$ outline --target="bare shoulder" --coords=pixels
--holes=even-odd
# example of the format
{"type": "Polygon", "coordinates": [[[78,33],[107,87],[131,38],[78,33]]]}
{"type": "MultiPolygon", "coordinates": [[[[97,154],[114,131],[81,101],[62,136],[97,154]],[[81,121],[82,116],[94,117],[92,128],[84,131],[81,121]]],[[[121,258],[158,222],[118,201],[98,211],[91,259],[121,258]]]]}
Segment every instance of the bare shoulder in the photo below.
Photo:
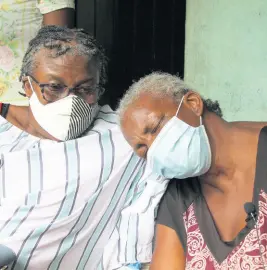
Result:
{"type": "Polygon", "coordinates": [[[267,122],[257,122],[243,121],[239,121],[237,122],[233,122],[231,123],[235,125],[235,126],[239,128],[256,129],[260,130],[264,127],[267,126],[267,122]]]}

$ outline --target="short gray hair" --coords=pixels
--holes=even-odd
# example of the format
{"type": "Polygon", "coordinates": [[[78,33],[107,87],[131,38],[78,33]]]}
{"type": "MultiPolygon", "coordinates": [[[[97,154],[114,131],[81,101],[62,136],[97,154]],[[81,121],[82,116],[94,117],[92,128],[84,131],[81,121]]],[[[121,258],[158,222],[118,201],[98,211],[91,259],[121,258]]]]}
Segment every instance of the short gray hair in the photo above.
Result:
{"type": "MultiPolygon", "coordinates": [[[[182,98],[190,89],[185,83],[184,81],[177,76],[166,73],[160,72],[154,72],[149,75],[145,76],[136,82],[135,81],[126,92],[120,101],[117,111],[119,115],[120,119],[122,119],[125,112],[130,105],[136,101],[141,94],[146,93],[153,93],[162,96],[162,97],[167,96],[173,97],[175,101],[179,104],[182,98]]],[[[222,112],[218,101],[214,101],[207,99],[202,98],[202,99],[207,110],[215,113],[222,118],[222,112]]]]}

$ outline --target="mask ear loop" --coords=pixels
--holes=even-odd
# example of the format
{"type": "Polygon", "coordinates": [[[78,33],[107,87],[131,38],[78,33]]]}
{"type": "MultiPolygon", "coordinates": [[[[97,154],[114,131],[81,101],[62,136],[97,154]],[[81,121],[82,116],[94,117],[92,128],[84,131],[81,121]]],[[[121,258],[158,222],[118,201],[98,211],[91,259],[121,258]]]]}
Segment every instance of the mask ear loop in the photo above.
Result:
{"type": "MultiPolygon", "coordinates": [[[[185,96],[183,96],[181,100],[175,115],[177,117],[182,104],[185,96]]],[[[204,125],[203,124],[202,122],[202,118],[200,115],[200,126],[204,125]]]]}
{"type": "Polygon", "coordinates": [[[32,85],[31,80],[29,76],[27,76],[28,81],[30,85],[32,91],[34,92],[33,86],[32,85]]]}
{"type": "MultiPolygon", "coordinates": [[[[24,97],[26,97],[28,96],[24,93],[20,91],[18,91],[19,94],[24,97]]],[[[24,87],[25,87],[23,84],[23,89],[25,93],[25,91],[24,87]]],[[[29,80],[29,76],[27,76],[28,82],[29,80]]],[[[26,78],[26,75],[22,75],[25,76],[26,78]]]]}
{"type": "Polygon", "coordinates": [[[184,95],[181,100],[175,115],[177,117],[182,104],[184,99],[184,95]]]}

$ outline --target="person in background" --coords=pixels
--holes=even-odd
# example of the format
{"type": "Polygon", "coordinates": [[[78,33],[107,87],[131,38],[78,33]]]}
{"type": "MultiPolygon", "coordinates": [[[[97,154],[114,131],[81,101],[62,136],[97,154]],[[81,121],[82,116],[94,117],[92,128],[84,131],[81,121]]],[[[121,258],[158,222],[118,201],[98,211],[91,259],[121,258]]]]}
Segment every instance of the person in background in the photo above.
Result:
{"type": "Polygon", "coordinates": [[[140,269],[142,264],[151,261],[153,241],[155,213],[160,200],[167,186],[168,180],[151,172],[144,160],[135,155],[123,136],[119,127],[117,114],[108,106],[99,106],[98,103],[103,93],[106,80],[106,58],[102,49],[93,38],[82,30],[56,26],[45,26],[39,30],[35,38],[31,40],[22,62],[20,78],[26,96],[29,100],[29,107],[17,106],[4,103],[0,105],[0,244],[12,250],[17,258],[11,269],[19,270],[26,269],[61,269],[66,270],[81,269],[96,270],[94,269],[113,270],[126,266],[132,269],[140,269]]]}
{"type": "Polygon", "coordinates": [[[146,159],[153,171],[164,177],[172,179],[160,205],[157,218],[156,240],[151,270],[174,270],[187,269],[214,270],[237,269],[241,270],[250,269],[267,269],[267,126],[267,122],[228,122],[223,119],[219,103],[202,98],[199,93],[193,91],[180,79],[176,76],[164,73],[155,72],[141,79],[133,84],[122,99],[118,110],[122,129],[126,139],[139,156],[146,159]]]}
{"type": "Polygon", "coordinates": [[[74,25],[74,11],[75,5],[74,0],[1,0],[0,3],[0,101],[19,105],[28,105],[28,99],[18,93],[21,91],[21,84],[18,80],[22,61],[22,59],[28,46],[29,41],[34,37],[42,25],[55,25],[73,27],[74,25]]]}

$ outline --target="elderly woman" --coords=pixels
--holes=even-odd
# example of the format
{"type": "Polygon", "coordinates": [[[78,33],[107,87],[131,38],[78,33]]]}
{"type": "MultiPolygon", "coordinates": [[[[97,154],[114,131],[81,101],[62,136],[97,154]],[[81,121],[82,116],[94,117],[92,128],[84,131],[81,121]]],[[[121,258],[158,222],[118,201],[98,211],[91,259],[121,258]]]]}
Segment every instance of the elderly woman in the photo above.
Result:
{"type": "Polygon", "coordinates": [[[158,211],[156,241],[151,270],[202,269],[263,269],[267,262],[267,132],[266,123],[246,122],[227,122],[223,120],[221,110],[218,103],[203,99],[197,92],[191,90],[177,76],[161,73],[152,73],[132,85],[120,102],[119,111],[121,127],[125,137],[136,153],[141,157],[146,158],[154,171],[163,176],[176,179],[171,181],[158,211]]]}
{"type": "Polygon", "coordinates": [[[98,109],[97,101],[103,92],[102,87],[105,81],[105,67],[106,61],[105,56],[101,48],[97,46],[95,40],[87,34],[80,30],[54,26],[48,26],[42,28],[34,39],[30,43],[22,64],[20,79],[23,83],[24,93],[20,93],[29,99],[30,107],[22,107],[5,104],[1,105],[0,111],[1,115],[14,125],[32,135],[42,138],[59,141],[63,141],[79,137],[89,126],[97,113],[98,109]]]}
{"type": "Polygon", "coordinates": [[[37,35],[30,43],[23,61],[20,78],[23,86],[22,94],[29,99],[30,107],[23,107],[1,104],[0,112],[0,266],[6,263],[6,256],[3,252],[3,246],[10,248],[17,258],[11,268],[16,270],[25,269],[62,269],[66,270],[81,269],[89,270],[98,269],[113,270],[132,263],[147,262],[151,259],[155,210],[167,185],[166,181],[150,171],[143,160],[135,155],[130,147],[124,139],[119,126],[117,116],[108,106],[99,106],[98,101],[103,92],[102,88],[105,81],[105,56],[101,48],[92,37],[81,30],[54,26],[46,26],[39,31],[37,35]]]}

